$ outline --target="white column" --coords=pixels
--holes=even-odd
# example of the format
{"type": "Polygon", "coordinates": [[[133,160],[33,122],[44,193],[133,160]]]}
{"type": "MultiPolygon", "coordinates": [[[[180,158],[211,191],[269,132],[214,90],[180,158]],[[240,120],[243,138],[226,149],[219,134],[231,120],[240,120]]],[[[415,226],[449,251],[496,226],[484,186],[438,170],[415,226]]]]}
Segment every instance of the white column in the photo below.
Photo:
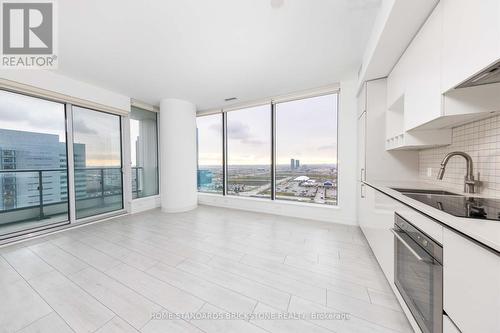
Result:
{"type": "Polygon", "coordinates": [[[175,99],[163,99],[160,103],[160,136],[159,147],[161,159],[160,169],[161,189],[161,203],[162,211],[167,212],[179,212],[191,210],[197,207],[197,191],[196,118],[196,108],[194,104],[186,101],[175,99]]]}

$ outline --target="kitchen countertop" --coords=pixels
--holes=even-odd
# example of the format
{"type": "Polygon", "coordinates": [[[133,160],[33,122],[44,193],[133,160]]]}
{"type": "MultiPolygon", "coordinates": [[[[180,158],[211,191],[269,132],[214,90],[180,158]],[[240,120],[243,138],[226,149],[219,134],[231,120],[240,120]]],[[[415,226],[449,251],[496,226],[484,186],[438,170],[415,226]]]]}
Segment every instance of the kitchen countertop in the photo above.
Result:
{"type": "MultiPolygon", "coordinates": [[[[440,222],[445,226],[455,230],[473,239],[500,254],[500,221],[495,220],[491,220],[457,217],[404,195],[391,187],[398,188],[438,190],[444,190],[458,194],[470,196],[467,194],[461,193],[453,189],[441,187],[425,182],[394,182],[372,181],[364,181],[364,183],[397,200],[440,222]]],[[[476,197],[484,197],[480,195],[473,195],[476,197]]]]}

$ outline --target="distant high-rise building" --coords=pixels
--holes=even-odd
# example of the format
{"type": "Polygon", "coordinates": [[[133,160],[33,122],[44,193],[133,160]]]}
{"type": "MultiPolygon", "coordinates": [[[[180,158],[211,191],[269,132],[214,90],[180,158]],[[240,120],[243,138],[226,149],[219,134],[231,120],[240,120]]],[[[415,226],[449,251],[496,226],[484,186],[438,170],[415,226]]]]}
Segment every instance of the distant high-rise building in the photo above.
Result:
{"type": "MultiPolygon", "coordinates": [[[[12,130],[0,129],[0,148],[2,160],[1,165],[2,169],[23,169],[27,170],[52,169],[57,169],[60,167],[59,144],[59,136],[53,134],[37,133],[12,130]]],[[[1,179],[2,190],[0,204],[1,210],[13,209],[24,206],[30,206],[39,204],[38,188],[39,174],[36,172],[3,173],[1,179]]],[[[43,174],[44,196],[44,202],[49,203],[61,202],[60,183],[61,172],[47,172],[43,174]]]]}
{"type": "Polygon", "coordinates": [[[296,159],[298,160],[295,160],[295,168],[298,169],[300,168],[300,160],[296,159]]]}
{"type": "MultiPolygon", "coordinates": [[[[6,210],[39,205],[39,191],[38,187],[39,177],[38,170],[64,170],[58,171],[48,171],[42,172],[43,192],[43,204],[63,202],[68,200],[67,186],[68,182],[66,168],[67,168],[66,143],[59,141],[59,136],[54,134],[41,133],[4,129],[0,129],[0,169],[7,170],[14,170],[18,169],[33,170],[29,172],[5,173],[0,174],[0,210],[6,210]]],[[[75,167],[85,167],[85,144],[74,144],[75,167]]],[[[86,192],[86,181],[85,176],[81,177],[75,175],[75,190],[78,197],[86,192]]]]}
{"type": "Polygon", "coordinates": [[[295,169],[295,159],[292,158],[290,161],[290,169],[293,170],[295,169]]]}

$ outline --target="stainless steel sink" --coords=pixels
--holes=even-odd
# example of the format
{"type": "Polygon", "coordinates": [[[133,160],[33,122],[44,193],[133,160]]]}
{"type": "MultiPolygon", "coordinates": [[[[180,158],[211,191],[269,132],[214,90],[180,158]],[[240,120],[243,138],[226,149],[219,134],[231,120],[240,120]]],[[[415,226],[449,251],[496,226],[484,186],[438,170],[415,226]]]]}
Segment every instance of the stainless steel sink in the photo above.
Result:
{"type": "Polygon", "coordinates": [[[464,196],[462,195],[450,192],[443,190],[437,190],[421,189],[417,189],[397,188],[391,188],[394,190],[404,194],[428,194],[437,195],[458,196],[464,196]]]}

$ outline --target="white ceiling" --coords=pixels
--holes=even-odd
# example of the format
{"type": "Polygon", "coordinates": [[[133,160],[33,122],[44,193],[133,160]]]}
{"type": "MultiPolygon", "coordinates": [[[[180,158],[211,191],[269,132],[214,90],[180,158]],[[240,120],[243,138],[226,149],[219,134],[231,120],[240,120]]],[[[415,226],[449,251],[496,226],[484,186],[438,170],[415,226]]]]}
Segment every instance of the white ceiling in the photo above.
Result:
{"type": "Polygon", "coordinates": [[[163,98],[182,98],[197,104],[200,110],[224,105],[224,98],[236,96],[242,102],[330,84],[338,81],[358,70],[374,19],[380,4],[380,0],[283,0],[282,7],[274,8],[271,4],[279,4],[281,0],[149,0],[145,1],[129,0],[59,0],[59,73],[118,92],[155,105],[163,98]]]}

